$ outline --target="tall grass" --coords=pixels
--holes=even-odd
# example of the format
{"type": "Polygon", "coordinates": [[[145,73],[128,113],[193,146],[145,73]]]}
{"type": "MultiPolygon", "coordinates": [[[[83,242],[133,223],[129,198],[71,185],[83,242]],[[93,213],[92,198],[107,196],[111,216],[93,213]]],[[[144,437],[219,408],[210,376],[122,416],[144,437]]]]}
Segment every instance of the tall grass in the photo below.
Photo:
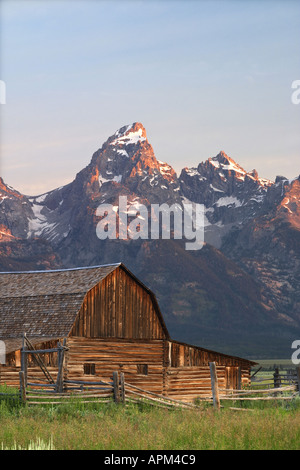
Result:
{"type": "Polygon", "coordinates": [[[13,446],[9,448],[10,447],[4,447],[3,442],[2,445],[1,450],[19,450],[17,451],[24,450],[39,450],[37,451],[45,450],[49,451],[50,450],[55,450],[55,446],[54,448],[52,437],[51,440],[47,443],[46,443],[42,440],[39,438],[35,441],[30,441],[28,445],[28,447],[23,448],[15,442],[13,446]]]}
{"type": "Polygon", "coordinates": [[[210,408],[204,408],[200,411],[180,410],[165,410],[147,406],[106,404],[100,405],[95,404],[85,405],[79,402],[64,405],[27,407],[11,407],[5,403],[0,404],[0,449],[27,449],[35,443],[52,446],[56,450],[155,450],[245,449],[300,450],[300,412],[299,399],[291,403],[281,402],[252,411],[237,412],[224,408],[219,413],[210,408]]]}

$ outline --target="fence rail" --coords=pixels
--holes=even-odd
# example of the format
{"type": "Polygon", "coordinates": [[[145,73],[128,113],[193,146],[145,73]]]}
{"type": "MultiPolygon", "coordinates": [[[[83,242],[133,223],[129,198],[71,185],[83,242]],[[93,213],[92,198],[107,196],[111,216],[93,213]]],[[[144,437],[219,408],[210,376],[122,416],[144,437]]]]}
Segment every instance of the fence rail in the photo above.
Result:
{"type": "Polygon", "coordinates": [[[56,384],[45,384],[29,383],[25,384],[24,373],[20,371],[20,389],[22,400],[25,403],[29,405],[42,405],[65,404],[72,401],[80,400],[80,403],[106,403],[113,400],[114,394],[114,390],[113,383],[101,381],[97,382],[88,382],[72,380],[67,380],[63,382],[62,391],[57,391],[56,384]],[[29,387],[34,385],[35,389],[29,387]]]}
{"type": "Polygon", "coordinates": [[[133,402],[143,402],[151,405],[152,404],[156,406],[171,408],[177,407],[192,409],[199,409],[199,406],[179,400],[173,399],[166,396],[145,390],[131,384],[125,382],[126,402],[128,399],[133,402]]]}
{"type": "Polygon", "coordinates": [[[251,384],[251,388],[243,390],[223,389],[219,391],[214,363],[210,363],[211,371],[212,392],[212,396],[202,400],[212,402],[215,408],[220,409],[221,405],[221,401],[255,401],[260,400],[264,401],[269,400],[291,400],[300,394],[300,367],[297,368],[294,373],[280,374],[278,369],[275,369],[272,383],[269,382],[273,378],[254,379],[255,385],[251,384]],[[265,388],[256,388],[257,384],[262,384],[258,386],[262,386],[265,388]],[[282,386],[286,381],[289,385],[282,386]],[[263,384],[268,380],[269,384],[263,384]]]}
{"type": "MultiPolygon", "coordinates": [[[[125,404],[134,403],[145,403],[150,405],[169,409],[176,408],[195,410],[202,408],[198,405],[169,397],[164,395],[143,389],[126,381],[123,373],[114,372],[110,381],[98,380],[99,381],[63,380],[63,356],[66,349],[64,344],[58,344],[58,348],[54,349],[59,352],[58,373],[55,382],[40,358],[40,365],[43,370],[47,383],[42,383],[40,379],[30,377],[32,381],[28,381],[27,370],[27,357],[29,353],[38,358],[42,350],[34,350],[25,337],[26,344],[28,349],[23,348],[23,357],[22,362],[23,368],[20,372],[20,388],[19,393],[0,393],[0,399],[7,399],[18,400],[29,405],[56,404],[64,404],[78,399],[82,403],[105,403],[112,402],[125,404]]],[[[253,381],[250,388],[241,390],[219,388],[217,369],[216,365],[213,361],[210,365],[210,384],[207,383],[208,392],[212,395],[198,398],[199,403],[204,402],[212,404],[217,409],[222,408],[222,402],[231,401],[236,402],[266,400],[291,400],[300,394],[300,370],[299,366],[295,371],[280,374],[277,368],[273,375],[260,379],[254,372],[253,381]]],[[[241,408],[230,408],[232,409],[246,411],[241,408]]]]}

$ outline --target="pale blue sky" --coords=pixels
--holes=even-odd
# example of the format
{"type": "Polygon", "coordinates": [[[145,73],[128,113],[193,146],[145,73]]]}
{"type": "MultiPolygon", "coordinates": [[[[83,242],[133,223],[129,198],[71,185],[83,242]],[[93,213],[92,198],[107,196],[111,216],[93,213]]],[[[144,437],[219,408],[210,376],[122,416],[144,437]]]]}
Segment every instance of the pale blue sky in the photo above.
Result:
{"type": "Polygon", "coordinates": [[[27,194],[39,194],[72,181],[78,171],[88,164],[92,155],[118,128],[136,121],[142,122],[158,159],[168,162],[178,171],[185,166],[193,166],[223,150],[247,170],[257,169],[262,177],[273,179],[278,173],[292,178],[300,173],[300,106],[291,104],[292,82],[300,78],[300,2],[296,0],[173,1],[129,0],[118,1],[86,0],[1,0],[1,65],[0,78],[7,83],[7,105],[1,105],[1,174],[7,183],[27,194]]]}

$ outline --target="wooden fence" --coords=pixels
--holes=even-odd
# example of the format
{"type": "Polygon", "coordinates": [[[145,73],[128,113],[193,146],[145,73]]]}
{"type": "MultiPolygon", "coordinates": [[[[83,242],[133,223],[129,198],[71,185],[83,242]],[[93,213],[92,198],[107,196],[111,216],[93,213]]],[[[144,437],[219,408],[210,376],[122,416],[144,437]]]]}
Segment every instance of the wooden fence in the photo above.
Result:
{"type": "MultiPolygon", "coordinates": [[[[127,382],[123,373],[114,372],[111,381],[87,382],[72,380],[67,380],[63,382],[63,392],[57,392],[56,388],[56,384],[48,384],[46,388],[41,384],[25,384],[24,373],[20,371],[20,393],[22,401],[30,405],[47,404],[60,404],[80,399],[80,403],[105,403],[112,402],[124,404],[137,403],[142,403],[150,405],[169,409],[176,408],[195,410],[203,408],[199,405],[193,404],[148,391],[127,382]],[[35,389],[30,389],[30,385],[35,387],[35,389]]],[[[270,388],[265,388],[255,389],[251,388],[242,390],[226,389],[219,389],[218,384],[217,370],[215,363],[210,363],[212,396],[204,398],[199,398],[200,403],[202,402],[211,403],[217,410],[222,407],[221,403],[225,401],[238,402],[265,400],[290,400],[299,395],[299,375],[297,375],[297,381],[289,385],[270,388]]],[[[228,407],[234,410],[243,410],[242,408],[228,407]]]]}
{"type": "Polygon", "coordinates": [[[87,382],[71,380],[67,380],[63,382],[63,392],[57,392],[55,384],[48,384],[45,388],[45,384],[25,383],[24,371],[20,371],[20,398],[23,404],[34,405],[52,405],[81,402],[82,403],[117,403],[127,405],[131,403],[140,403],[167,408],[182,408],[195,409],[199,408],[198,406],[163,396],[140,388],[125,382],[125,377],[123,373],[114,372],[111,382],[106,382],[102,381],[96,382],[87,382]]]}
{"type": "Polygon", "coordinates": [[[272,376],[267,376],[260,378],[258,378],[254,375],[251,382],[251,388],[260,388],[262,383],[264,387],[269,389],[281,387],[291,385],[298,383],[298,375],[299,368],[291,369],[281,373],[278,368],[275,368],[272,376]]]}
{"type": "MultiPolygon", "coordinates": [[[[255,372],[252,377],[253,383],[250,388],[238,389],[224,389],[223,377],[214,361],[209,364],[210,384],[206,383],[209,394],[204,396],[199,395],[198,400],[198,405],[185,401],[186,391],[181,389],[179,394],[182,398],[161,395],[126,382],[124,374],[115,371],[109,380],[100,380],[96,382],[75,380],[63,380],[63,366],[64,354],[66,349],[65,344],[58,344],[57,348],[49,350],[51,352],[55,351],[58,355],[58,369],[56,379],[53,378],[39,355],[46,351],[35,350],[25,336],[22,351],[22,369],[19,374],[20,384],[19,393],[0,393],[0,398],[15,400],[20,400],[23,404],[34,405],[47,405],[64,404],[77,401],[81,403],[107,403],[112,402],[124,404],[137,403],[145,403],[149,405],[170,409],[177,408],[195,410],[204,408],[199,405],[203,402],[212,404],[218,411],[222,406],[222,402],[228,401],[241,403],[246,401],[269,400],[290,400],[300,394],[300,368],[280,374],[277,368],[272,377],[258,379],[255,372]],[[42,371],[45,381],[30,381],[27,372],[27,354],[31,354],[42,371]]],[[[230,407],[231,409],[242,410],[246,409],[230,407]]],[[[191,387],[191,383],[187,383],[187,387],[191,387]]]]}
{"type": "Polygon", "coordinates": [[[115,396],[116,390],[113,382],[106,382],[102,381],[96,382],[87,382],[71,380],[67,380],[63,382],[63,386],[61,391],[57,391],[57,385],[56,384],[25,383],[24,371],[20,371],[20,393],[21,401],[29,405],[42,405],[64,404],[80,400],[80,403],[106,403],[110,402],[114,399],[117,401],[115,396]]]}
{"type": "Polygon", "coordinates": [[[291,400],[300,394],[300,366],[295,371],[291,371],[287,374],[280,374],[278,369],[275,369],[273,376],[273,380],[270,384],[270,378],[256,379],[255,385],[243,390],[226,389],[222,388],[220,391],[218,385],[218,380],[215,363],[210,363],[212,391],[212,396],[204,399],[204,401],[210,401],[216,409],[221,409],[221,401],[231,401],[236,402],[255,401],[259,400],[263,401],[270,400],[291,400]],[[268,380],[268,384],[263,384],[268,380]],[[257,386],[262,387],[264,388],[257,388],[257,386]]]}

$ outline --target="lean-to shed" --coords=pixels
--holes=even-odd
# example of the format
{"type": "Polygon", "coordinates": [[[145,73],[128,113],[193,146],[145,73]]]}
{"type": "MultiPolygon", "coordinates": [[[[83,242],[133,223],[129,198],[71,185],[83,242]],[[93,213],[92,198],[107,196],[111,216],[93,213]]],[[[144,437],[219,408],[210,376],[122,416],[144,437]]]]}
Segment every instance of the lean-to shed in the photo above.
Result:
{"type": "MultiPolygon", "coordinates": [[[[37,349],[48,349],[56,345],[58,340],[67,339],[68,350],[65,355],[64,372],[65,379],[87,380],[94,381],[111,378],[113,371],[124,372],[126,381],[145,389],[179,399],[190,400],[208,393],[210,389],[209,362],[216,362],[220,388],[236,388],[249,383],[251,366],[255,364],[249,360],[223,354],[172,340],[169,334],[154,294],[133,275],[122,263],[95,267],[49,271],[13,273],[0,273],[0,340],[4,341],[6,348],[6,365],[0,365],[0,384],[17,385],[20,366],[20,352],[24,332],[37,349]]],[[[49,370],[55,372],[57,366],[55,354],[45,354],[44,359],[49,370]]],[[[37,369],[33,372],[37,375],[41,372],[37,369]]]]}

